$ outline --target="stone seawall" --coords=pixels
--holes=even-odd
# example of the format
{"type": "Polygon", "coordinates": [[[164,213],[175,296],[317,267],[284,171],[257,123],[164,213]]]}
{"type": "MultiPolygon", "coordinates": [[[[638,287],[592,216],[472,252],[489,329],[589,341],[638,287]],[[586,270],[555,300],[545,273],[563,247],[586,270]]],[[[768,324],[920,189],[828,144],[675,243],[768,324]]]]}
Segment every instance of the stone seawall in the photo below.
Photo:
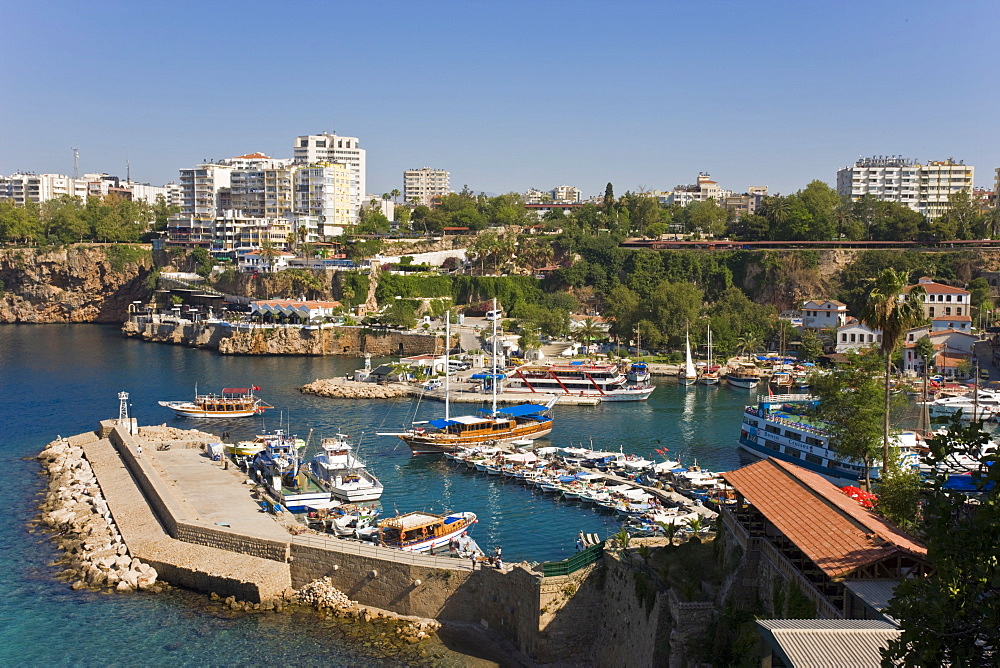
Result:
{"type": "Polygon", "coordinates": [[[309,328],[294,326],[233,326],[227,323],[211,322],[193,322],[183,319],[154,316],[132,316],[121,329],[125,335],[147,341],[218,350],[222,354],[245,355],[301,355],[320,356],[339,355],[359,357],[367,354],[378,357],[432,354],[443,346],[443,338],[435,335],[372,330],[364,327],[332,326],[309,328]]]}
{"type": "MultiPolygon", "coordinates": [[[[270,516],[261,514],[238,472],[206,457],[198,444],[214,440],[213,435],[162,427],[144,427],[134,436],[135,426],[103,421],[98,432],[68,439],[83,451],[98,484],[129,556],[156,570],[160,580],[226,598],[229,606],[257,604],[266,609],[279,609],[300,590],[305,602],[326,601],[338,614],[368,618],[371,607],[403,615],[481,626],[499,634],[537,662],[570,665],[663,665],[685,656],[682,648],[704,628],[713,615],[712,603],[683,603],[660,587],[637,556],[606,553],[603,559],[566,576],[546,577],[526,563],[509,565],[502,571],[488,567],[473,568],[466,560],[410,553],[364,543],[340,540],[298,527],[290,533],[270,516]]],[[[421,628],[414,628],[411,642],[419,641],[421,628]]]]}

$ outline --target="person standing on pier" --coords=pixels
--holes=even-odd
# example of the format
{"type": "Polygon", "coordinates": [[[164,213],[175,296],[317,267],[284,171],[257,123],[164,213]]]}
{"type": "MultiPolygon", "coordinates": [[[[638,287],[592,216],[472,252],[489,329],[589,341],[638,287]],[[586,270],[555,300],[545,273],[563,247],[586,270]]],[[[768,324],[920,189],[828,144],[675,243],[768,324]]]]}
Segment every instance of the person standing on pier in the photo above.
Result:
{"type": "Polygon", "coordinates": [[[137,457],[141,457],[142,453],[142,449],[141,444],[140,442],[138,445],[137,443],[137,457]]]}

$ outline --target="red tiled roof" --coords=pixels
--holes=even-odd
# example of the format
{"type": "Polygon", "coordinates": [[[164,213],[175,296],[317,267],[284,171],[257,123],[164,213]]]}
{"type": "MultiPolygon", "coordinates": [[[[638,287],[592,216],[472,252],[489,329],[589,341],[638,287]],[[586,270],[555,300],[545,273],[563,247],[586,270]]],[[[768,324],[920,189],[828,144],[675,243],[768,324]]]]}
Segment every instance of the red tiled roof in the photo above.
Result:
{"type": "Polygon", "coordinates": [[[884,519],[859,505],[824,478],[803,468],[770,458],[736,470],[724,473],[723,477],[818,567],[831,578],[841,578],[863,566],[882,560],[894,554],[906,554],[926,559],[926,547],[884,519]]]}
{"type": "Polygon", "coordinates": [[[334,308],[341,306],[341,303],[337,301],[322,301],[310,300],[306,301],[273,299],[271,300],[253,300],[257,304],[278,306],[287,307],[306,307],[311,309],[334,308]]]}
{"type": "Polygon", "coordinates": [[[255,152],[232,158],[233,159],[247,159],[251,160],[256,159],[270,159],[269,157],[259,152],[255,152]]]}
{"type": "Polygon", "coordinates": [[[930,281],[925,283],[920,283],[908,286],[903,291],[908,292],[917,287],[922,287],[929,294],[960,294],[967,295],[971,294],[969,291],[959,288],[930,281]]]}
{"type": "Polygon", "coordinates": [[[936,353],[934,365],[940,367],[957,367],[961,362],[970,360],[971,354],[952,351],[946,354],[944,353],[936,353]]]}
{"type": "Polygon", "coordinates": [[[932,338],[940,336],[946,334],[958,334],[966,336],[972,338],[977,338],[969,332],[952,329],[946,329],[944,330],[934,330],[930,331],[929,336],[932,338]]]}
{"type": "Polygon", "coordinates": [[[931,318],[931,320],[936,321],[963,321],[971,322],[971,316],[965,316],[959,315],[957,316],[942,316],[931,318]]]}

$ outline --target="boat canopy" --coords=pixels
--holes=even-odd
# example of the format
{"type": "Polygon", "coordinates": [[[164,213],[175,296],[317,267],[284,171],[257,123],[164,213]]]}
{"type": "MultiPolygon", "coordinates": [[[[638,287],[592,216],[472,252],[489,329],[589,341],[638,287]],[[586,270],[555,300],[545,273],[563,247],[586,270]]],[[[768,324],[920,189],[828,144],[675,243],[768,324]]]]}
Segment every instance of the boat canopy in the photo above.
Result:
{"type": "Polygon", "coordinates": [[[473,416],[458,416],[450,419],[441,419],[429,421],[429,424],[437,428],[442,429],[448,426],[463,424],[469,425],[486,423],[490,420],[473,416]]]}
{"type": "Polygon", "coordinates": [[[503,457],[505,461],[512,462],[521,462],[525,463],[537,461],[538,457],[533,453],[504,454],[503,457]]]}
{"type": "Polygon", "coordinates": [[[333,509],[342,505],[340,501],[332,500],[325,501],[313,502],[306,505],[306,508],[312,510],[333,509]]]}
{"type": "Polygon", "coordinates": [[[476,373],[471,376],[471,379],[476,380],[483,380],[488,379],[492,380],[497,379],[502,379],[507,378],[505,374],[476,373]]]}
{"type": "Polygon", "coordinates": [[[252,388],[223,388],[222,393],[226,395],[247,395],[252,392],[252,388]]]}
{"type": "MultiPolygon", "coordinates": [[[[539,413],[548,410],[546,406],[538,404],[524,404],[520,405],[497,409],[495,414],[501,414],[513,417],[520,417],[539,413]]],[[[479,413],[494,414],[490,409],[480,409],[479,413]]]]}

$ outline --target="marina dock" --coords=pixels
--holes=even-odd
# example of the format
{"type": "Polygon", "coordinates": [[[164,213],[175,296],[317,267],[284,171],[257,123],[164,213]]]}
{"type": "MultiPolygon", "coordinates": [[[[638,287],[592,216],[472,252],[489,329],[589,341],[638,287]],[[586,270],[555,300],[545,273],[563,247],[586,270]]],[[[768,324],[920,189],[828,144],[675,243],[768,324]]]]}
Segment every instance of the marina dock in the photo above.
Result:
{"type": "MultiPolygon", "coordinates": [[[[93,504],[96,509],[105,506],[114,531],[120,533],[129,558],[152,567],[160,581],[219,596],[243,608],[275,611],[295,600],[297,591],[323,580],[372,612],[382,611],[490,628],[541,663],[583,659],[607,625],[591,612],[606,605],[604,597],[621,595],[614,586],[605,591],[604,579],[591,576],[603,565],[629,571],[619,555],[595,552],[596,557],[582,566],[566,567],[557,575],[547,575],[542,566],[525,563],[506,564],[503,569],[472,566],[471,560],[433,556],[337,538],[307,529],[285,513],[272,514],[262,509],[260,490],[231,461],[212,459],[208,446],[219,438],[203,432],[165,427],[137,427],[134,420],[103,420],[97,430],[53,442],[50,447],[89,463],[102,497],[93,504]]],[[[649,634],[639,630],[628,642],[647,643],[649,634]]],[[[621,591],[631,594],[635,587],[625,578],[621,591]]]]}

